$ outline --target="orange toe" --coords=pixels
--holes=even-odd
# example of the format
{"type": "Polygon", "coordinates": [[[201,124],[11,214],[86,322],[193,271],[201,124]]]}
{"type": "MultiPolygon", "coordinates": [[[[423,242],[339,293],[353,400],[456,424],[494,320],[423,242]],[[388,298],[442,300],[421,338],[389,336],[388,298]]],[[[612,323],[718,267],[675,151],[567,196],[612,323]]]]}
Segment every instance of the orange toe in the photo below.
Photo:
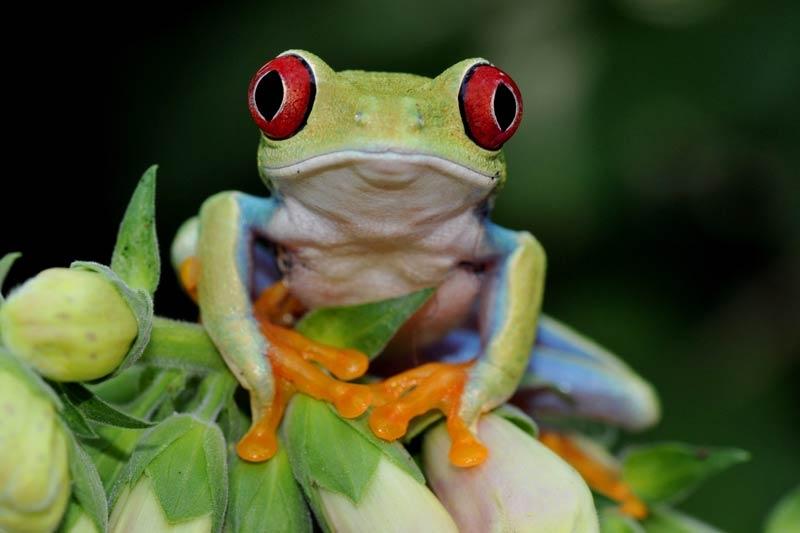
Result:
{"type": "Polygon", "coordinates": [[[577,470],[592,489],[619,503],[621,512],[636,519],[642,519],[648,516],[648,510],[646,504],[639,499],[622,479],[619,470],[612,465],[602,462],[599,458],[595,458],[568,435],[551,431],[542,431],[539,438],[541,442],[556,453],[577,470]]]}
{"type": "Polygon", "coordinates": [[[447,429],[451,439],[450,461],[456,466],[465,467],[480,465],[487,458],[488,450],[478,440],[458,415],[460,400],[468,375],[469,364],[429,363],[394,376],[385,381],[372,386],[377,407],[372,412],[369,419],[369,424],[373,432],[382,439],[392,441],[402,437],[407,431],[410,420],[435,408],[442,411],[447,419],[447,429]]]}
{"type": "Polygon", "coordinates": [[[363,375],[368,368],[369,360],[364,354],[355,350],[330,347],[311,340],[279,323],[288,323],[294,321],[294,312],[298,309],[285,283],[279,282],[264,291],[254,305],[254,313],[259,322],[261,331],[268,342],[267,356],[271,365],[276,386],[275,396],[272,403],[237,445],[237,452],[244,460],[261,461],[271,458],[276,452],[278,447],[277,431],[286,405],[293,393],[298,392],[333,404],[340,415],[346,418],[354,418],[363,414],[372,404],[373,392],[369,386],[338,381],[354,379],[363,375]],[[327,374],[325,370],[331,372],[338,380],[327,374]]]}

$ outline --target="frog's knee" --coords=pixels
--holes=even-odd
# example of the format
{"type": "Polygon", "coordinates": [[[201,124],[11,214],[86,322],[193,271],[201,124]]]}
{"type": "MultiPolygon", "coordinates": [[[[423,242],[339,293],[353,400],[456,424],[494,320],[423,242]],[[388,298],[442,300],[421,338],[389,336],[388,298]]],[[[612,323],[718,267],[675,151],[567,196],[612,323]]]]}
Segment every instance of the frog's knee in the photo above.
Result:
{"type": "Polygon", "coordinates": [[[198,217],[192,217],[184,222],[180,227],[172,243],[171,250],[171,262],[174,269],[179,272],[186,260],[192,257],[196,256],[199,232],[199,221],[198,217]]]}

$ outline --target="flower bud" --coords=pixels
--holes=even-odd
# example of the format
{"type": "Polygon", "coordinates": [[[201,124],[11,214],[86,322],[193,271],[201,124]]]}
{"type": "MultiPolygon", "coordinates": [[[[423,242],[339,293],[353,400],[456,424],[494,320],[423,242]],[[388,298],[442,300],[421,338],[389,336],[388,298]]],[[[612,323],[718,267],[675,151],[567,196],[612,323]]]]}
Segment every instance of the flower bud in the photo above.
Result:
{"type": "Polygon", "coordinates": [[[54,268],[44,271],[28,281],[10,295],[0,310],[0,330],[4,343],[17,356],[25,360],[47,378],[59,381],[75,381],[96,379],[110,373],[121,363],[137,334],[137,323],[134,315],[124,298],[111,283],[98,273],[76,269],[54,268]]]}
{"type": "Polygon", "coordinates": [[[155,492],[151,481],[148,475],[142,475],[132,488],[126,487],[123,491],[112,513],[109,526],[109,533],[147,533],[160,532],[167,533],[171,532],[188,533],[208,533],[212,531],[212,514],[210,510],[208,514],[196,517],[177,523],[170,523],[167,518],[155,492]]]}
{"type": "MultiPolygon", "coordinates": [[[[29,532],[53,531],[57,526],[65,510],[70,493],[70,483],[68,471],[68,456],[66,436],[50,399],[36,391],[19,376],[0,365],[0,481],[0,531],[29,532]]],[[[0,357],[11,357],[1,353],[0,357]]]]}
{"type": "Polygon", "coordinates": [[[323,514],[331,531],[376,531],[395,532],[414,531],[459,532],[452,518],[431,491],[385,457],[381,457],[373,478],[363,497],[357,504],[344,495],[321,488],[318,489],[323,514]]]}
{"type": "Polygon", "coordinates": [[[496,415],[489,414],[482,417],[478,427],[479,438],[491,450],[488,459],[478,467],[462,468],[452,466],[448,460],[450,442],[445,427],[441,424],[426,434],[423,447],[424,462],[427,476],[436,494],[451,514],[462,532],[513,531],[559,533],[586,532],[598,532],[598,521],[591,493],[580,475],[546,447],[510,422],[496,415]]]}
{"type": "Polygon", "coordinates": [[[173,414],[143,434],[131,456],[126,470],[110,495],[111,501],[116,500],[109,521],[109,532],[143,533],[179,531],[183,533],[220,531],[227,500],[226,454],[224,437],[216,425],[187,414],[173,414]]]}

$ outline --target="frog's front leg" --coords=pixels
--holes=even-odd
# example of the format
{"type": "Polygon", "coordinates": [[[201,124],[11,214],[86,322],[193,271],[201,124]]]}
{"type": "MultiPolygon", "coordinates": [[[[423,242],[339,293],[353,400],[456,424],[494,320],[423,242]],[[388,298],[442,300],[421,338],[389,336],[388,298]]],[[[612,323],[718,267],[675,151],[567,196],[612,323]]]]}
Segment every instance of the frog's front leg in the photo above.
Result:
{"type": "Polygon", "coordinates": [[[394,440],[404,435],[411,419],[432,409],[440,409],[447,418],[447,426],[451,439],[450,461],[457,466],[474,466],[484,462],[488,452],[476,438],[473,429],[479,415],[503,403],[511,397],[524,374],[534,340],[537,319],[541,304],[545,271],[545,254],[538,242],[528,232],[515,232],[490,224],[487,229],[487,235],[495,254],[486,260],[489,268],[483,287],[480,323],[481,337],[485,340],[481,355],[474,361],[458,364],[430,363],[392,377],[375,387],[377,405],[370,417],[370,426],[377,435],[387,440],[394,440]]]}
{"type": "Polygon", "coordinates": [[[182,275],[193,270],[197,273],[197,297],[204,326],[231,370],[245,389],[250,391],[253,425],[236,448],[241,458],[253,461],[267,460],[277,451],[276,429],[281,419],[286,402],[295,390],[333,403],[341,415],[347,417],[359,416],[370,406],[371,392],[367,386],[344,383],[330,377],[311,362],[319,363],[341,379],[352,379],[366,372],[368,361],[366,356],[352,350],[337,350],[311,341],[275,322],[275,306],[281,306],[286,286],[280,281],[263,292],[254,305],[251,296],[256,275],[253,254],[255,237],[262,233],[276,208],[277,200],[258,198],[234,192],[217,194],[205,202],[200,212],[196,252],[194,268],[179,268],[182,275]]]}

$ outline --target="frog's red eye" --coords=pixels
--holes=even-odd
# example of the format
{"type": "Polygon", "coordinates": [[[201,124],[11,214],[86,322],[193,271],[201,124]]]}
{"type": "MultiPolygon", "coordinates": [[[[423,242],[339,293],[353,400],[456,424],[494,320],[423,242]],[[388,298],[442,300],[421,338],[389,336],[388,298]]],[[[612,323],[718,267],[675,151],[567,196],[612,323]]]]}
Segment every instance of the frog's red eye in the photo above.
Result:
{"type": "Polygon", "coordinates": [[[249,109],[253,119],[267,137],[278,140],[289,138],[302,129],[305,124],[314,102],[316,87],[313,72],[305,60],[296,55],[284,55],[270,61],[261,67],[251,79],[248,94],[249,109]]]}
{"type": "Polygon", "coordinates": [[[503,71],[493,66],[485,64],[478,64],[471,68],[464,77],[459,94],[459,105],[462,119],[466,133],[477,145],[488,150],[497,150],[516,132],[522,117],[522,100],[520,92],[514,81],[503,71]]]}

